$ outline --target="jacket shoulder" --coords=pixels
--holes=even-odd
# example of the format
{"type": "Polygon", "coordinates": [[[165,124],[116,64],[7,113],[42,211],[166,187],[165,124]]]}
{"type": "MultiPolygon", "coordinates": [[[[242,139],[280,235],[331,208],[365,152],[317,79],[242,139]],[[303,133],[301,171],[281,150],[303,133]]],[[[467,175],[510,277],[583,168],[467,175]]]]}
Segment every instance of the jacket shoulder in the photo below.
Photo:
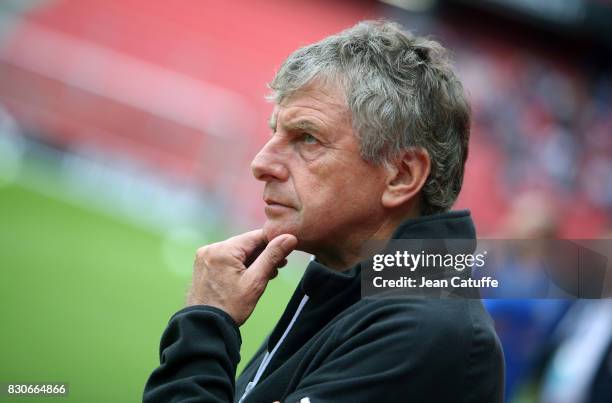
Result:
{"type": "Polygon", "coordinates": [[[480,300],[458,299],[396,298],[377,299],[362,299],[345,313],[336,330],[336,342],[341,346],[353,349],[375,350],[385,359],[389,366],[393,366],[407,377],[412,377],[418,373],[423,385],[427,385],[427,379],[443,380],[449,389],[456,391],[462,402],[503,401],[504,363],[502,348],[491,319],[480,300]]]}
{"type": "Polygon", "coordinates": [[[387,327],[395,333],[400,333],[409,338],[426,336],[431,339],[441,340],[452,339],[456,343],[462,341],[469,342],[476,333],[486,333],[495,334],[492,320],[484,308],[480,300],[454,299],[441,299],[410,297],[391,297],[387,298],[364,298],[354,305],[344,313],[338,325],[345,336],[365,331],[371,327],[387,327]]]}

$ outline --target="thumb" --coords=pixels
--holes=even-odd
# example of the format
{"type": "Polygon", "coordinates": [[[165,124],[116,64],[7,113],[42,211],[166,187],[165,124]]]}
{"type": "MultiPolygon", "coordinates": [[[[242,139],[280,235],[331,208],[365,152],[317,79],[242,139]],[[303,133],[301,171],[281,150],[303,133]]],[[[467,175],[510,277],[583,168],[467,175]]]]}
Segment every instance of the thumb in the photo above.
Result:
{"type": "Polygon", "coordinates": [[[284,234],[278,236],[268,243],[264,250],[247,270],[251,274],[254,281],[262,281],[267,282],[273,275],[276,269],[281,266],[284,260],[295,248],[298,242],[296,236],[289,234],[284,234]]]}

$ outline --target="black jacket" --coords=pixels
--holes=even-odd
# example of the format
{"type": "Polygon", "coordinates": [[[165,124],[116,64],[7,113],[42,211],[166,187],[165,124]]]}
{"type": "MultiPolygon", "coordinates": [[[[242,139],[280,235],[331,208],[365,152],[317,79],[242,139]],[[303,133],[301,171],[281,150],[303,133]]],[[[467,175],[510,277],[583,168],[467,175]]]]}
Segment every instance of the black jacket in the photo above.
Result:
{"type": "MultiPolygon", "coordinates": [[[[183,309],[173,316],[161,340],[160,365],[149,378],[144,395],[144,402],[238,402],[250,382],[258,381],[242,401],[269,403],[278,400],[282,402],[414,402],[493,403],[502,402],[504,369],[502,351],[491,320],[479,299],[386,298],[382,299],[361,298],[360,264],[345,272],[333,271],[312,260],[274,330],[235,382],[235,371],[240,358],[241,335],[234,321],[222,311],[208,306],[196,306],[183,309]]],[[[475,230],[468,211],[458,211],[405,221],[395,232],[394,238],[475,238],[475,230]]]]}

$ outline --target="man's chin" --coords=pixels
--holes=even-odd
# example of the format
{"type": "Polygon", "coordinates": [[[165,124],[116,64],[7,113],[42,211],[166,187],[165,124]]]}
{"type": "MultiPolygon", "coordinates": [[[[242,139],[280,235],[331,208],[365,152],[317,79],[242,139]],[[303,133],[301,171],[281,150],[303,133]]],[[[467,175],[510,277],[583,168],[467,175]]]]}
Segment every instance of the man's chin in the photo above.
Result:
{"type": "Polygon", "coordinates": [[[293,226],[285,222],[273,220],[268,220],[264,223],[263,230],[264,234],[268,242],[269,242],[278,236],[284,234],[290,234],[298,236],[297,226],[293,225],[293,226]]]}

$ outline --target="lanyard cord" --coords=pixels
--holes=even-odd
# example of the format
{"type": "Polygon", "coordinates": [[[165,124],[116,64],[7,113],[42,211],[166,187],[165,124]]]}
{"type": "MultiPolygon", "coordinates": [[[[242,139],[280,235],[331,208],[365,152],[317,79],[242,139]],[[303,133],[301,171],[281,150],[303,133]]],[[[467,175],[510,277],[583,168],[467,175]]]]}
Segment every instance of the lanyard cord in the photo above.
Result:
{"type": "Polygon", "coordinates": [[[304,295],[299,305],[290,322],[281,337],[278,341],[274,347],[271,352],[266,351],[266,353],[252,381],[248,383],[244,393],[240,399],[238,403],[243,403],[244,400],[248,393],[256,386],[268,365],[271,360],[278,349],[283,342],[286,337],[294,324],[309,298],[308,295],[304,295]]]}

